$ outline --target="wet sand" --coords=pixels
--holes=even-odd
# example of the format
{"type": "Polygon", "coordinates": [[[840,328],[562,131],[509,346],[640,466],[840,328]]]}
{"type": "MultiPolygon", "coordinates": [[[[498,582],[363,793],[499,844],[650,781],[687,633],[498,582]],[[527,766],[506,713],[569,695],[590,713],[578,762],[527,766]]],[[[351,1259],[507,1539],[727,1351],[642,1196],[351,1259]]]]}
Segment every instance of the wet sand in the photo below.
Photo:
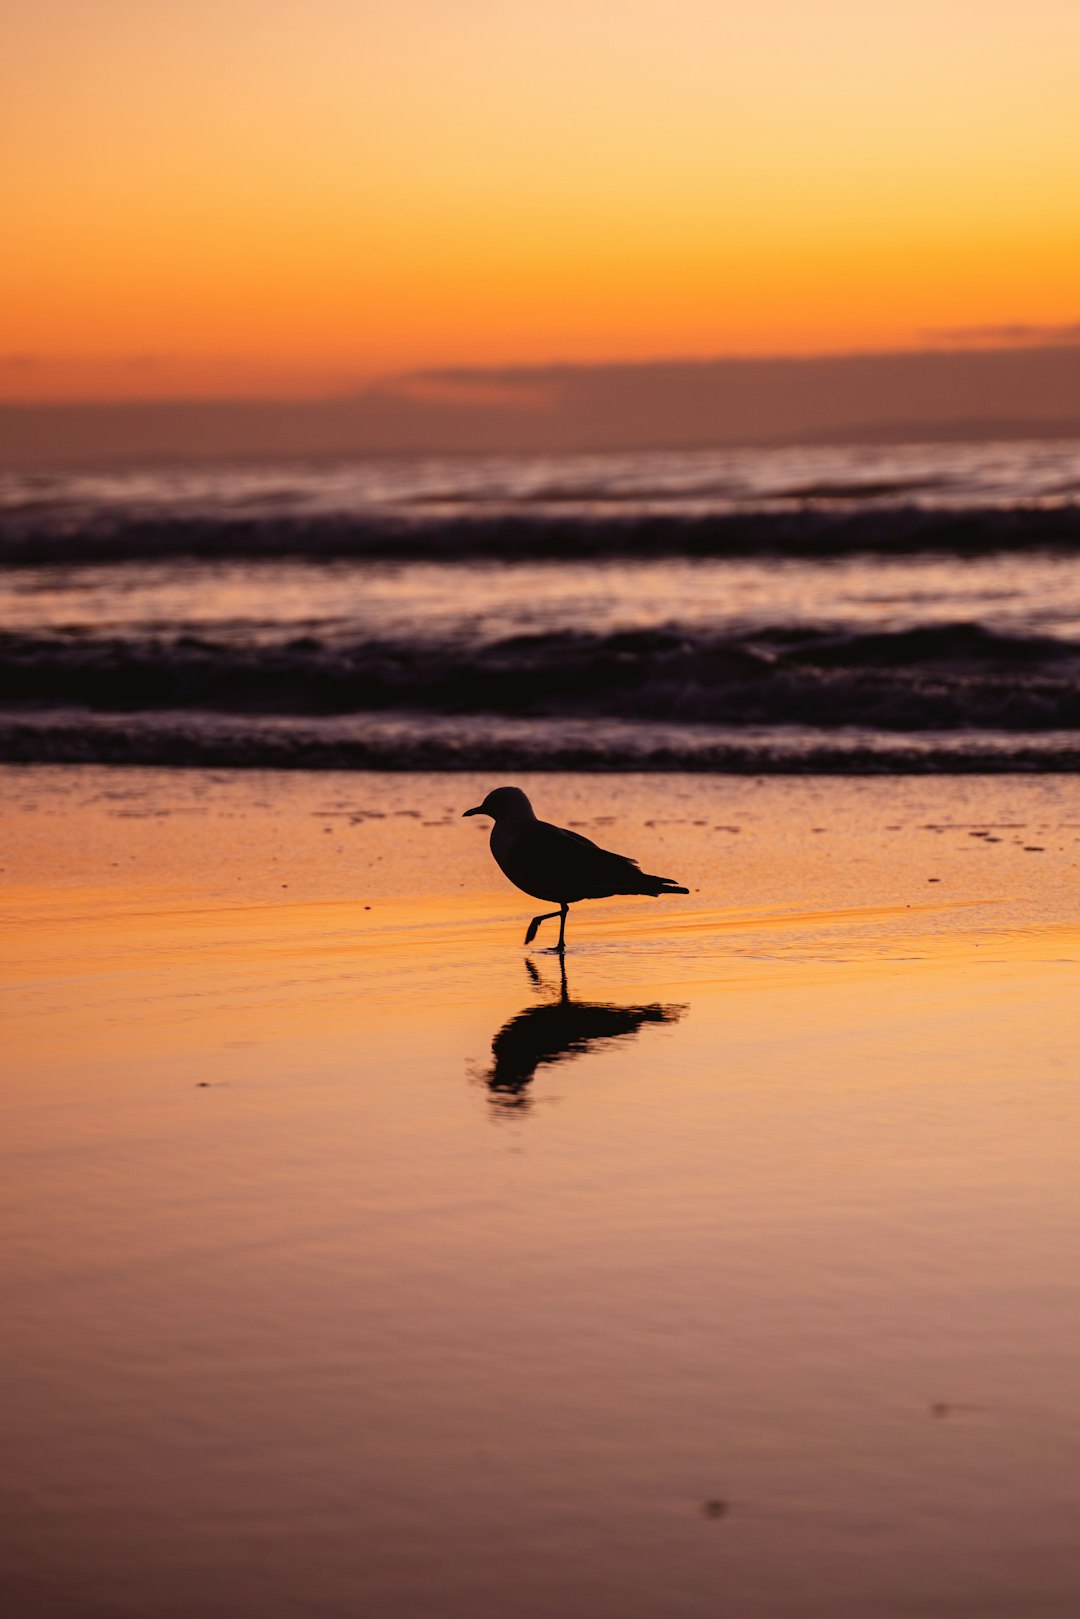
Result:
{"type": "Polygon", "coordinates": [[[1080,786],[1075,777],[847,780],[548,776],[524,782],[541,812],[688,884],[689,898],[585,904],[571,912],[565,995],[556,957],[520,944],[533,909],[490,865],[483,824],[458,818],[494,781],[465,776],[285,775],[13,768],[0,771],[4,1057],[0,1608],[26,1619],[233,1619],[236,1614],[441,1619],[856,1619],[1069,1617],[1080,1610],[1080,1288],[1076,1285],[1080,786]]]}

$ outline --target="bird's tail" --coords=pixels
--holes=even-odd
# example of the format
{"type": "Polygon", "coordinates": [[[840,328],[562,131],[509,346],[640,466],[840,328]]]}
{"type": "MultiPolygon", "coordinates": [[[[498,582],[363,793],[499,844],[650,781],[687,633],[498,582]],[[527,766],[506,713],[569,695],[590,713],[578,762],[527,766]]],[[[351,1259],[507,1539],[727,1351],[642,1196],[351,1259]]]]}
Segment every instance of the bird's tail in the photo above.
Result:
{"type": "Polygon", "coordinates": [[[673,880],[645,873],[640,873],[640,892],[654,897],[666,894],[689,894],[689,889],[679,885],[673,880]]]}

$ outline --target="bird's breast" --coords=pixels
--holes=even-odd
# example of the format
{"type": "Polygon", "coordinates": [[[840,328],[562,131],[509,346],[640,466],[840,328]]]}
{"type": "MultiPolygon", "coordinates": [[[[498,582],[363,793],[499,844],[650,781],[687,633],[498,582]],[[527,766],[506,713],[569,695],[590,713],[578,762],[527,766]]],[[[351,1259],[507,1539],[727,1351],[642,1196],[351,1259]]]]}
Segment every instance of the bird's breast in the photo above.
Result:
{"type": "Polygon", "coordinates": [[[518,829],[511,830],[497,823],[492,829],[490,844],[492,854],[503,873],[515,886],[533,897],[560,903],[564,897],[558,873],[548,869],[548,862],[536,860],[535,851],[530,852],[530,839],[518,829]]]}

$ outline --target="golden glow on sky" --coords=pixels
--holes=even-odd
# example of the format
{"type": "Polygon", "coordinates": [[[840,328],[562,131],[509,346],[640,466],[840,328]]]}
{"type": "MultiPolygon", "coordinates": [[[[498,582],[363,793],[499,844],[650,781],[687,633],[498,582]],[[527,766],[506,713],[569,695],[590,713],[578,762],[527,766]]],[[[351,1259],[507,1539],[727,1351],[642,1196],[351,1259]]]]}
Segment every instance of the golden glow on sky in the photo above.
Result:
{"type": "Polygon", "coordinates": [[[377,373],[421,366],[917,346],[933,331],[1017,322],[1051,327],[1080,319],[1080,119],[1077,112],[1078,0],[912,0],[881,7],[854,0],[382,0],[5,0],[0,75],[6,251],[0,256],[0,394],[10,397],[343,390],[377,373]]]}

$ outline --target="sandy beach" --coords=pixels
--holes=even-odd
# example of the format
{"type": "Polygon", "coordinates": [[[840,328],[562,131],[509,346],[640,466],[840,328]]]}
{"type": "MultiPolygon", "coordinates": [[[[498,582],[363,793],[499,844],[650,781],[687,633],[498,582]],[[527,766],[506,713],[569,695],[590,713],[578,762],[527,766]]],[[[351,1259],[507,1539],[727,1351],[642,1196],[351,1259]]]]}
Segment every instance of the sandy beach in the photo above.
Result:
{"type": "Polygon", "coordinates": [[[540,776],[523,780],[541,812],[686,883],[688,898],[587,903],[571,913],[564,994],[556,956],[520,943],[533,908],[498,876],[480,822],[459,819],[491,778],[6,767],[3,772],[4,1210],[3,1610],[27,1619],[326,1616],[809,1619],[1072,1616],[1080,1606],[1080,1419],[1076,1042],[1080,788],[1068,776],[859,780],[540,776]]]}

